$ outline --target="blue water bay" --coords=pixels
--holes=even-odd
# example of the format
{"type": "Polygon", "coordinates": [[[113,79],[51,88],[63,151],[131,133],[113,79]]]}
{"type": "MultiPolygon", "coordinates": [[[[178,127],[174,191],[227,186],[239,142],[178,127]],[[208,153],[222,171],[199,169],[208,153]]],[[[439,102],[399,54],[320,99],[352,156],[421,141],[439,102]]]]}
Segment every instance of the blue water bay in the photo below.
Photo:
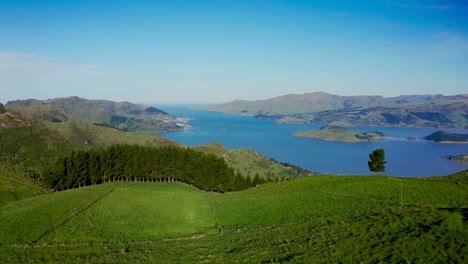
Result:
{"type": "MultiPolygon", "coordinates": [[[[361,131],[379,131],[385,133],[389,138],[377,142],[355,143],[333,142],[314,139],[292,137],[293,133],[303,130],[316,130],[321,128],[324,124],[291,125],[277,124],[270,120],[260,120],[250,117],[227,115],[220,113],[205,111],[192,110],[188,107],[167,106],[162,108],[169,113],[177,117],[186,117],[191,118],[190,124],[192,128],[184,131],[165,133],[165,137],[187,145],[199,145],[217,141],[229,149],[248,148],[264,155],[283,162],[290,162],[315,172],[338,174],[371,174],[367,166],[368,156],[371,151],[378,148],[385,148],[387,167],[385,174],[406,177],[443,175],[468,169],[468,164],[461,163],[442,159],[442,156],[453,155],[468,153],[468,144],[444,144],[429,142],[421,138],[439,130],[435,128],[368,127],[356,127],[352,128],[361,131]],[[406,140],[410,137],[416,138],[416,140],[406,140]]],[[[468,133],[468,130],[458,129],[447,130],[456,133],[468,133]]]]}

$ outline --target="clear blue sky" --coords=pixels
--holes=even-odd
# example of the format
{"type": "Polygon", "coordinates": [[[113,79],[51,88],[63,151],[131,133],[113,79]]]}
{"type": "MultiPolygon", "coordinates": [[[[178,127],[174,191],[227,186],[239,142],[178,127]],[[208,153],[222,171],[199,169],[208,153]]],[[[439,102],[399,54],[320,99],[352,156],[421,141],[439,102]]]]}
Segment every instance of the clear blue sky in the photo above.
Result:
{"type": "Polygon", "coordinates": [[[224,102],[239,99],[264,99],[285,94],[321,91],[342,95],[373,95],[394,96],[402,94],[453,94],[468,93],[468,1],[424,0],[363,0],[257,1],[253,0],[179,1],[175,0],[161,1],[83,1],[27,1],[1,0],[0,5],[0,102],[17,99],[35,98],[43,99],[75,95],[92,99],[126,100],[134,102],[189,103],[224,102]]]}

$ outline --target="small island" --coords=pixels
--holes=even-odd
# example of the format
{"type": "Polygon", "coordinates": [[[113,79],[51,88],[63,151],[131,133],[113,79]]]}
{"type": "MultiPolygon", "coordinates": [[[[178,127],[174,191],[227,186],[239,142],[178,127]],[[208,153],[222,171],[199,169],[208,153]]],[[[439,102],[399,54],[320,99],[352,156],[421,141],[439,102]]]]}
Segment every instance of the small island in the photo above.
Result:
{"type": "Polygon", "coordinates": [[[353,130],[348,128],[337,126],[324,126],[320,130],[306,131],[302,131],[294,133],[293,136],[298,137],[312,138],[324,140],[328,141],[351,142],[371,142],[380,140],[386,137],[383,133],[374,131],[366,132],[361,132],[353,130]]]}
{"type": "Polygon", "coordinates": [[[457,155],[451,156],[453,155],[445,156],[443,158],[448,160],[461,162],[466,163],[468,163],[468,154],[459,154],[461,155],[457,155]]]}
{"type": "Polygon", "coordinates": [[[439,143],[468,143],[468,134],[460,134],[450,133],[442,131],[438,131],[424,138],[429,141],[433,141],[439,143]]]}

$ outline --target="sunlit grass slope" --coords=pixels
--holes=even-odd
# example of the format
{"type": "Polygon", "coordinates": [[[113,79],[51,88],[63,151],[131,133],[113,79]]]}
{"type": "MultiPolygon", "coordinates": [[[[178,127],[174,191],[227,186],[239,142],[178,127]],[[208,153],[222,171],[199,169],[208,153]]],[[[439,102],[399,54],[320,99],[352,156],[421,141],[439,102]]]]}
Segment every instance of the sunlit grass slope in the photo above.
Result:
{"type": "Polygon", "coordinates": [[[78,189],[57,193],[53,193],[37,196],[14,202],[0,208],[0,221],[2,224],[2,229],[0,229],[0,244],[24,244],[33,242],[52,229],[83,208],[90,204],[101,195],[102,195],[111,189],[103,185],[98,187],[93,187],[78,189]]]}
{"type": "Polygon", "coordinates": [[[88,124],[71,119],[67,121],[59,123],[45,121],[41,122],[50,129],[56,131],[75,146],[79,148],[86,149],[100,147],[106,147],[113,144],[135,144],[151,146],[155,146],[176,145],[177,143],[157,135],[144,134],[132,132],[125,132],[112,128],[88,124]]]}
{"type": "Polygon", "coordinates": [[[205,193],[179,183],[134,183],[126,182],[107,184],[40,196],[12,203],[1,209],[0,222],[7,223],[19,218],[16,224],[6,224],[1,236],[0,256],[5,262],[110,263],[231,263],[235,262],[258,263],[281,262],[304,263],[335,263],[339,262],[388,263],[403,262],[426,263],[466,263],[468,259],[467,237],[468,233],[468,171],[447,177],[414,179],[403,179],[380,176],[317,176],[278,183],[271,183],[244,191],[222,194],[205,193]],[[60,208],[53,221],[37,217],[52,208],[60,208]],[[32,247],[14,247],[15,243],[30,243],[32,247]],[[87,208],[74,214],[78,208],[87,208]]]}
{"type": "Polygon", "coordinates": [[[413,179],[401,179],[392,177],[376,176],[315,176],[286,182],[281,184],[266,184],[263,188],[250,189],[243,192],[234,192],[214,197],[215,208],[221,225],[225,229],[273,226],[308,221],[328,221],[361,215],[372,210],[400,206],[403,201],[403,206],[422,206],[444,208],[468,207],[468,184],[460,184],[447,180],[431,180],[431,178],[413,179]]]}
{"type": "Polygon", "coordinates": [[[95,242],[124,241],[156,239],[171,237],[188,236],[201,233],[212,233],[216,231],[214,219],[205,193],[191,187],[176,183],[112,183],[113,192],[108,195],[95,205],[71,220],[56,231],[45,237],[38,243],[63,242],[95,242]]]}
{"type": "Polygon", "coordinates": [[[101,242],[142,240],[192,235],[200,233],[208,234],[217,231],[211,209],[206,194],[194,188],[177,183],[142,183],[123,182],[119,183],[105,184],[39,196],[12,203],[2,208],[0,212],[0,220],[4,227],[0,232],[0,244],[11,244],[77,242],[101,242]]]}

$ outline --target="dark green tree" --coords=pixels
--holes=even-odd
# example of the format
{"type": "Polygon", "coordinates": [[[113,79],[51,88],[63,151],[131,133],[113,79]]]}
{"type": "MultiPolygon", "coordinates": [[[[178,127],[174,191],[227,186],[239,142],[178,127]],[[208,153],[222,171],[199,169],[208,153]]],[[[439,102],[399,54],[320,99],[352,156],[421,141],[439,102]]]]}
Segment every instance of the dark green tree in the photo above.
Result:
{"type": "Polygon", "coordinates": [[[6,112],[6,110],[3,104],[1,102],[0,105],[0,114],[2,114],[6,112]]]}
{"type": "Polygon", "coordinates": [[[252,184],[255,186],[259,184],[263,183],[263,182],[258,173],[256,173],[252,181],[252,184]]]}
{"type": "Polygon", "coordinates": [[[382,148],[374,150],[372,153],[369,154],[369,159],[368,164],[370,171],[376,172],[378,174],[385,171],[385,162],[386,164],[385,157],[385,153],[383,148],[382,148]]]}

